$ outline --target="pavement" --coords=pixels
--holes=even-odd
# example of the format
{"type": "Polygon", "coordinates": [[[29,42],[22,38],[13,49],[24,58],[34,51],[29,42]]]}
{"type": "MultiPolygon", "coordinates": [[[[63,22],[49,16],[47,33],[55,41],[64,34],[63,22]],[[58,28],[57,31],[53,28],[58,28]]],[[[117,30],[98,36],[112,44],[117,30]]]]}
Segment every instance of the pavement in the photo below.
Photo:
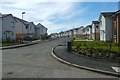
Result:
{"type": "Polygon", "coordinates": [[[57,46],[53,49],[53,51],[52,55],[57,59],[60,61],[73,66],[88,70],[101,73],[108,75],[110,75],[120,77],[120,73],[118,69],[119,69],[120,69],[119,66],[120,68],[120,66],[117,62],[113,62],[102,60],[97,59],[93,58],[86,57],[82,55],[78,55],[72,52],[68,52],[67,50],[67,46],[59,46],[61,45],[57,46]]]}

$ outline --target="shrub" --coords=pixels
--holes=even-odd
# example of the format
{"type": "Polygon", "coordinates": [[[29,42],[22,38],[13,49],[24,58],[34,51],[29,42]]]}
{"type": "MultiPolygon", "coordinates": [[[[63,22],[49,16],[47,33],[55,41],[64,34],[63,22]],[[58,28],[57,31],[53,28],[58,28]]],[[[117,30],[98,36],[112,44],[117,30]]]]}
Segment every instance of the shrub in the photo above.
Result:
{"type": "Polygon", "coordinates": [[[98,58],[112,59],[116,60],[120,59],[117,57],[120,57],[120,44],[118,44],[110,42],[96,41],[73,41],[72,43],[72,47],[73,45],[76,49],[76,53],[77,51],[78,53],[83,55],[92,56],[98,58]]]}

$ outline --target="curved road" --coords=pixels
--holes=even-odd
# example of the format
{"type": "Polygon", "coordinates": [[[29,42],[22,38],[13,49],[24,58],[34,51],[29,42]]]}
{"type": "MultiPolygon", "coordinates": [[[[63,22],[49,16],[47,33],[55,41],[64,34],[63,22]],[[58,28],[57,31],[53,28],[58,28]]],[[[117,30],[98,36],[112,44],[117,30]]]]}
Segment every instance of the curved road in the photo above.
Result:
{"type": "Polygon", "coordinates": [[[14,49],[3,50],[2,53],[2,77],[5,78],[113,78],[113,76],[103,75],[105,74],[100,74],[98,73],[85,70],[70,66],[62,63],[56,60],[51,54],[51,52],[52,48],[61,43],[64,43],[69,39],[65,38],[60,38],[62,39],[58,39],[49,41],[42,42],[38,44],[25,47],[18,48],[14,49]]]}

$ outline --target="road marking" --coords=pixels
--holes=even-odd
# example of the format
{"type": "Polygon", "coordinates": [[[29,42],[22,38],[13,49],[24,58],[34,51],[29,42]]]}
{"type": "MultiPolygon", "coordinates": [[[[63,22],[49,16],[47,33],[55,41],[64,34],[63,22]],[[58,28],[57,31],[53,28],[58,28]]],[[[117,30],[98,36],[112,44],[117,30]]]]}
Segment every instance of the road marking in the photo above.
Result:
{"type": "Polygon", "coordinates": [[[120,67],[112,67],[112,69],[116,71],[116,72],[120,72],[120,67]]]}

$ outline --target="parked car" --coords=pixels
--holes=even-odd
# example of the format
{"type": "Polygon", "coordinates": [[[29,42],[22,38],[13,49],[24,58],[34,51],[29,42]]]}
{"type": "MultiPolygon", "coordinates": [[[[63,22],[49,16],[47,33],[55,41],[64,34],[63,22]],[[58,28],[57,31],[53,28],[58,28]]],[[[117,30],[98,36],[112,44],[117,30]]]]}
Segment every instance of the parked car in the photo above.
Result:
{"type": "Polygon", "coordinates": [[[25,39],[23,40],[28,41],[33,41],[34,39],[34,37],[30,35],[27,36],[23,38],[25,39]]]}

